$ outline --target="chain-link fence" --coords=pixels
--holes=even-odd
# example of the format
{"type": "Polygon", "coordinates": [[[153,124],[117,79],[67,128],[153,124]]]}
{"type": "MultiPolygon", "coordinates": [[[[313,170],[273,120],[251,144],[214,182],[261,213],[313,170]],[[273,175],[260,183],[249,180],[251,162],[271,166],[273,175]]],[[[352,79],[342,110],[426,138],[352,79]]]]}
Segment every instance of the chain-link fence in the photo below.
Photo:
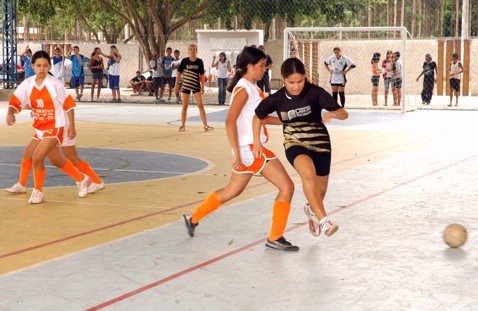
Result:
{"type": "MultiPolygon", "coordinates": [[[[311,46],[313,50],[303,62],[310,62],[311,74],[308,78],[329,90],[329,76],[324,65],[326,58],[333,54],[333,47],[340,46],[344,54],[354,60],[356,67],[348,76],[347,90],[349,107],[364,107],[373,105],[371,75],[371,60],[374,53],[380,53],[382,62],[388,50],[400,53],[404,67],[403,88],[411,106],[419,107],[422,103],[423,77],[416,81],[423,69],[426,54],[430,54],[437,67],[437,82],[433,87],[432,104],[447,105],[450,92],[449,76],[453,53],[457,52],[464,68],[461,81],[461,94],[465,103],[468,97],[478,95],[478,76],[470,68],[475,68],[474,56],[478,49],[478,15],[478,4],[472,2],[444,0],[436,1],[429,0],[345,1],[310,1],[306,4],[293,1],[253,1],[241,0],[236,2],[234,10],[230,10],[228,18],[222,17],[208,18],[191,21],[171,33],[165,46],[180,51],[181,58],[186,57],[189,44],[197,44],[199,57],[203,60],[209,80],[206,84],[205,104],[217,104],[217,88],[215,71],[211,66],[213,57],[223,51],[233,66],[237,56],[244,45],[265,45],[266,53],[272,57],[273,65],[270,73],[272,89],[281,88],[280,66],[284,58],[284,42],[292,40],[283,34],[286,27],[352,27],[402,26],[407,29],[406,49],[402,47],[399,32],[381,33],[377,32],[372,35],[370,31],[337,33],[322,38],[317,33],[311,46]],[[251,26],[252,30],[224,30],[226,23],[236,29],[251,26]]],[[[123,57],[120,67],[122,94],[123,101],[146,103],[155,103],[155,96],[148,96],[149,92],[134,97],[129,82],[139,69],[147,78],[150,69],[149,59],[133,36],[126,44],[115,44],[123,57]]],[[[77,41],[65,35],[63,40],[47,40],[19,41],[17,50],[21,53],[28,44],[32,50],[45,49],[52,53],[55,46],[60,46],[67,55],[71,45],[78,45],[82,54],[89,57],[96,46],[107,52],[111,44],[98,44],[88,41],[86,36],[80,36],[77,41]]],[[[378,87],[378,102],[383,105],[385,101],[385,86],[382,79],[378,87]]],[[[89,70],[85,67],[86,79],[85,93],[89,92],[89,70]]],[[[107,89],[102,91],[102,96],[107,101],[111,92],[107,89]]],[[[124,36],[132,34],[126,27],[124,36]]],[[[168,86],[164,94],[168,94],[168,86]]]]}

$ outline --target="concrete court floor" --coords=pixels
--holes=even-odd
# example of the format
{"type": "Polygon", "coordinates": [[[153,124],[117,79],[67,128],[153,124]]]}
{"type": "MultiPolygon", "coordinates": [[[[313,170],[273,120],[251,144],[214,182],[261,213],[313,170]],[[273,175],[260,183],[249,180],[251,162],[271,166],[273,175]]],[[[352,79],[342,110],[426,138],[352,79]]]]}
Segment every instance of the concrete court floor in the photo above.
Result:
{"type": "MultiPolygon", "coordinates": [[[[67,178],[63,187],[46,187],[47,202],[39,206],[29,206],[26,202],[29,196],[0,193],[0,310],[340,310],[476,310],[478,306],[477,213],[475,208],[478,190],[476,179],[478,159],[476,112],[452,111],[421,111],[404,114],[399,113],[351,111],[349,120],[329,125],[334,147],[333,165],[326,205],[332,219],[341,226],[335,236],[314,238],[308,231],[302,209],[305,201],[299,179],[283,156],[280,127],[272,127],[270,147],[279,155],[297,185],[286,238],[302,248],[298,253],[284,253],[266,249],[263,244],[269,228],[271,207],[276,191],[261,178],[254,178],[244,194],[201,222],[194,239],[188,236],[179,215],[192,211],[208,193],[225,185],[229,175],[230,152],[222,122],[228,108],[207,107],[209,122],[217,128],[209,133],[202,132],[196,107],[190,106],[186,133],[177,133],[179,110],[177,106],[82,104],[77,110],[78,147],[100,149],[141,150],[182,155],[204,160],[208,167],[190,174],[145,181],[109,183],[104,191],[80,200],[67,178]],[[448,249],[441,237],[444,226],[453,222],[463,223],[469,232],[468,242],[460,249],[448,249]]],[[[0,147],[24,146],[32,133],[29,117],[23,113],[14,127],[0,126],[0,147]]],[[[6,105],[0,104],[0,118],[4,121],[6,105]]],[[[0,163],[2,171],[13,168],[0,163]]]]}

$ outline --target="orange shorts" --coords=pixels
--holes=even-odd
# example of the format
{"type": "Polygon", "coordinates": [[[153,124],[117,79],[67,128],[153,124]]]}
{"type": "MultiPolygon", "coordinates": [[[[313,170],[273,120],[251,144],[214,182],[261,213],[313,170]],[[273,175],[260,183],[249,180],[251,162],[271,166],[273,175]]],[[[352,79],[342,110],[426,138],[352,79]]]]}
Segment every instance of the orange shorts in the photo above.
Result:
{"type": "Polygon", "coordinates": [[[64,129],[62,126],[61,128],[57,128],[46,130],[40,130],[36,129],[35,132],[34,136],[32,138],[36,140],[40,140],[40,141],[46,138],[52,138],[57,139],[58,142],[61,146],[63,142],[64,133],[64,129]]]}
{"type": "Polygon", "coordinates": [[[248,146],[244,146],[240,147],[240,156],[243,164],[240,169],[233,169],[233,172],[243,174],[247,173],[251,174],[260,175],[267,162],[278,157],[275,154],[264,146],[262,146],[262,154],[261,158],[255,158],[252,152],[253,146],[252,144],[248,146]]]}

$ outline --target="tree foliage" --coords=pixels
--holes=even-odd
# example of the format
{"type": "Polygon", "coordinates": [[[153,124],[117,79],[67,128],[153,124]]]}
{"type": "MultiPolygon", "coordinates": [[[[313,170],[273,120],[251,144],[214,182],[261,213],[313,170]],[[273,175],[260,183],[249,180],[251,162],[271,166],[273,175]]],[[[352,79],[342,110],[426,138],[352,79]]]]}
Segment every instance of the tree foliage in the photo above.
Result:
{"type": "MultiPolygon", "coordinates": [[[[369,26],[400,26],[401,22],[417,36],[446,36],[460,33],[457,27],[461,18],[459,0],[286,0],[112,0],[100,0],[96,1],[82,0],[69,1],[49,0],[18,0],[19,14],[41,25],[46,25],[59,32],[75,32],[78,28],[93,35],[96,41],[100,42],[100,31],[108,43],[117,43],[126,24],[131,31],[131,35],[138,43],[146,58],[150,58],[152,49],[162,54],[170,37],[188,23],[197,20],[214,25],[220,19],[222,27],[229,29],[250,29],[259,26],[263,28],[267,41],[271,22],[275,19],[283,22],[288,26],[369,26]]],[[[472,4],[471,9],[472,19],[478,16],[478,6],[472,4]]],[[[472,33],[478,33],[478,25],[471,24],[472,33]]],[[[122,37],[125,42],[131,39],[122,37]]]]}

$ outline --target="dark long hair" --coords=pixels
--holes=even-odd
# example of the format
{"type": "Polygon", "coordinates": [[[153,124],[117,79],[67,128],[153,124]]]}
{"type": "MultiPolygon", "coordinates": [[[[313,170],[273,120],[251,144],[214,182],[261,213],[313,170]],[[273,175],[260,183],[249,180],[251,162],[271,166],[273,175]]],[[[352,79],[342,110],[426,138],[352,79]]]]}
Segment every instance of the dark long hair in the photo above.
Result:
{"type": "Polygon", "coordinates": [[[34,64],[35,63],[37,59],[44,58],[50,61],[50,57],[49,53],[43,50],[39,50],[34,53],[32,57],[32,64],[34,64]]]}
{"type": "Polygon", "coordinates": [[[297,73],[305,76],[306,72],[304,64],[297,58],[288,58],[282,63],[281,68],[281,77],[286,78],[293,74],[297,73]]]}
{"type": "Polygon", "coordinates": [[[257,48],[251,47],[245,47],[238,56],[237,67],[235,74],[230,84],[227,89],[227,91],[232,92],[234,88],[238,82],[243,76],[247,71],[247,66],[250,64],[254,65],[258,63],[266,57],[265,53],[257,48]]]}
{"type": "Polygon", "coordinates": [[[375,52],[372,57],[371,63],[378,63],[380,60],[381,54],[379,52],[375,52]]]}

